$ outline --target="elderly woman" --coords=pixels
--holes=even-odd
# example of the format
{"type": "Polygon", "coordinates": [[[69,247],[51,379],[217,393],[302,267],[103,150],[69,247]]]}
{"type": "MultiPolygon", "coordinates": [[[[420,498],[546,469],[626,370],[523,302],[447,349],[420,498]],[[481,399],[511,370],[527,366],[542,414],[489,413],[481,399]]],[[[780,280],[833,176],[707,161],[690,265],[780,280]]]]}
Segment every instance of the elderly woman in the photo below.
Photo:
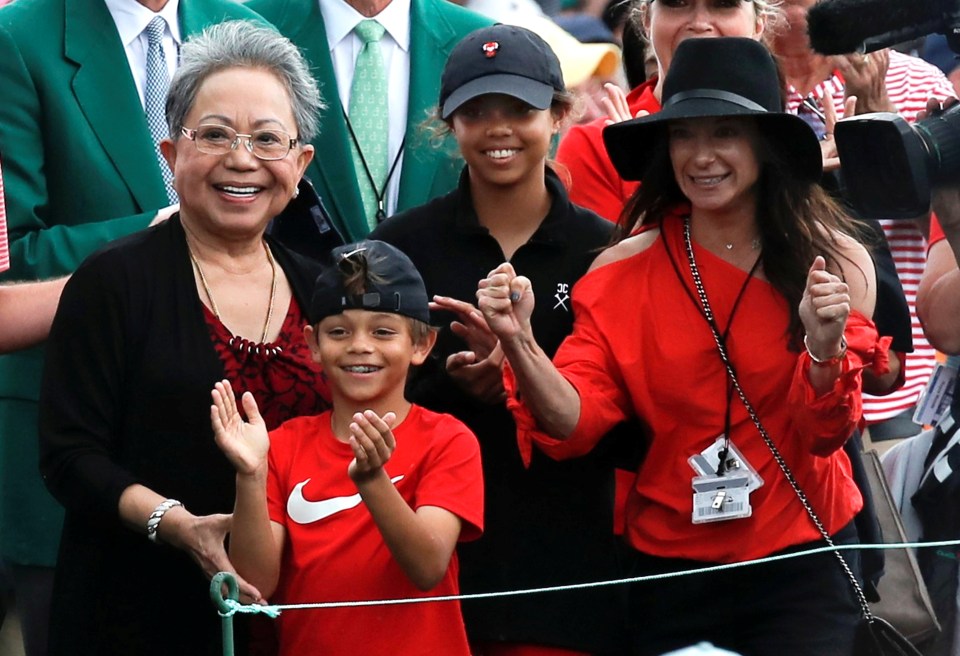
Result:
{"type": "MultiPolygon", "coordinates": [[[[292,416],[317,413],[328,407],[317,369],[302,338],[303,312],[316,274],[311,265],[263,235],[269,221],[288,205],[314,150],[307,144],[316,132],[321,99],[303,58],[291,43],[268,29],[241,22],[223,23],[184,45],[166,108],[171,137],[160,146],[174,173],[182,209],[167,222],[114,243],[86,260],[66,287],[52,330],[41,398],[41,469],[50,491],[67,509],[54,592],[50,654],[219,654],[218,618],[208,599],[204,577],[231,568],[224,549],[234,494],[234,471],[215,445],[209,421],[209,388],[222,377],[264,399],[265,419],[271,427],[292,416]]],[[[260,593],[243,583],[244,595],[256,601],[260,593]]]]}
{"type": "MultiPolygon", "coordinates": [[[[663,88],[664,109],[658,114],[610,126],[604,136],[613,162],[624,177],[644,181],[624,214],[624,238],[602,254],[573,290],[574,328],[551,362],[536,343],[529,322],[535,299],[530,283],[505,263],[479,284],[479,305],[516,375],[507,381],[522,449],[534,446],[558,459],[585,454],[613,424],[632,416],[644,423],[648,450],[627,500],[627,541],[636,550],[640,574],[655,574],[752,559],[824,544],[856,542],[852,519],[862,505],[843,446],[860,415],[861,372],[866,368],[886,369],[886,339],[880,342],[872,320],[875,292],[873,263],[866,249],[851,237],[855,228],[818,185],[822,163],[817,137],[799,117],[781,113],[778,73],[769,52],[756,41],[743,38],[689,39],[678,46],[663,88]],[[815,523],[800,500],[799,489],[819,518],[815,523]]],[[[850,581],[833,554],[828,554],[638,586],[631,592],[636,654],[655,655],[703,640],[746,654],[825,656],[850,654],[858,610],[850,581]]]]}

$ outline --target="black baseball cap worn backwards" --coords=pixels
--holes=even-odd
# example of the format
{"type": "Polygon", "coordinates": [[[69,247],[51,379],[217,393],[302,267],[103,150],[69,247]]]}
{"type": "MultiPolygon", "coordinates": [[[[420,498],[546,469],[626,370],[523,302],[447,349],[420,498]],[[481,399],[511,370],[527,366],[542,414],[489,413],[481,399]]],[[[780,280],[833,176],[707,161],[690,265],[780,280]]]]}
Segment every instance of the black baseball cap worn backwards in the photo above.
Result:
{"type": "Polygon", "coordinates": [[[413,263],[402,251],[387,243],[375,240],[365,240],[335,248],[330,253],[321,273],[317,278],[309,308],[309,317],[311,324],[315,325],[325,318],[350,309],[395,313],[430,324],[429,302],[424,282],[413,263]],[[365,292],[361,294],[349,294],[344,285],[344,281],[350,270],[349,261],[362,259],[366,262],[365,283],[365,292]]]}
{"type": "Polygon", "coordinates": [[[624,180],[643,180],[658,140],[667,138],[666,123],[674,119],[742,116],[753,118],[761,131],[786,158],[797,175],[806,180],[818,181],[822,174],[822,154],[815,132],[801,118],[784,112],[780,91],[781,87],[776,65],[767,48],[753,39],[733,37],[687,39],[680,43],[664,80],[661,112],[607,126],[602,133],[610,159],[624,180]]]}
{"type": "Polygon", "coordinates": [[[454,111],[473,98],[487,94],[503,94],[517,98],[540,110],[550,108],[554,93],[565,89],[560,63],[555,53],[543,39],[531,31],[517,26],[497,25],[472,31],[451,50],[442,75],[439,101],[442,119],[447,120],[454,111]]]}

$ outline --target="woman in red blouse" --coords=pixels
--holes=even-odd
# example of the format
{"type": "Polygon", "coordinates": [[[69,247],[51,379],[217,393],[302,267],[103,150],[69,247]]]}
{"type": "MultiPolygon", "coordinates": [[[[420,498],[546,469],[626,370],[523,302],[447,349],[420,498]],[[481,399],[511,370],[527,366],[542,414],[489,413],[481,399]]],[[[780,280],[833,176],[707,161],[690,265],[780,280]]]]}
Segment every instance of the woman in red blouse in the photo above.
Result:
{"type": "MultiPolygon", "coordinates": [[[[528,281],[503,264],[480,283],[479,302],[490,327],[499,336],[510,365],[507,378],[521,448],[528,456],[533,445],[558,459],[583,454],[616,422],[635,415],[647,428],[648,451],[627,501],[627,541],[640,552],[640,575],[746,560],[823,544],[823,538],[779,466],[742,398],[747,401],[835,543],[856,542],[852,520],[862,503],[842,447],[860,414],[862,369],[886,370],[886,349],[871,320],[875,296],[873,263],[866,249],[853,238],[853,226],[817,185],[822,166],[818,139],[800,119],[781,113],[776,65],[764,47],[749,38],[688,39],[679,45],[664,86],[664,108],[657,114],[608,127],[604,141],[622,177],[643,181],[620,228],[624,238],[602,254],[573,291],[576,326],[551,363],[533,340],[528,321],[535,300],[528,281]],[[732,383],[727,371],[734,371],[744,397],[732,383]]],[[[703,640],[746,654],[849,655],[858,612],[850,583],[832,553],[656,583],[638,584],[631,594],[636,653],[659,654],[703,640]]],[[[854,552],[846,554],[857,572],[854,552]]]]}

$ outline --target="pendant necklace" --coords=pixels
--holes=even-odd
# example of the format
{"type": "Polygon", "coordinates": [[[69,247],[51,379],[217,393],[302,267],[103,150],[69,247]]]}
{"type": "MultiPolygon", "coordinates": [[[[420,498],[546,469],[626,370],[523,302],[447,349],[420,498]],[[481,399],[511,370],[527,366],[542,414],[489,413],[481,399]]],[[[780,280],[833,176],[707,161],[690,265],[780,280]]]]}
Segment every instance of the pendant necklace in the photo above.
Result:
{"type": "MultiPolygon", "coordinates": [[[[271,288],[267,312],[260,343],[265,345],[272,318],[274,307],[277,284],[277,269],[276,262],[268,245],[264,240],[263,244],[268,260],[271,266],[272,276],[271,288]]],[[[213,297],[209,286],[199,262],[188,244],[188,250],[191,260],[197,271],[203,288],[214,314],[219,321],[223,323],[221,316],[216,303],[213,297]]],[[[235,338],[230,340],[232,346],[235,338]]]]}
{"type": "MultiPolygon", "coordinates": [[[[751,242],[751,250],[757,250],[760,248],[761,242],[759,238],[754,238],[751,242]]],[[[731,242],[732,243],[724,243],[725,248],[729,251],[734,248],[735,244],[731,242]]]]}

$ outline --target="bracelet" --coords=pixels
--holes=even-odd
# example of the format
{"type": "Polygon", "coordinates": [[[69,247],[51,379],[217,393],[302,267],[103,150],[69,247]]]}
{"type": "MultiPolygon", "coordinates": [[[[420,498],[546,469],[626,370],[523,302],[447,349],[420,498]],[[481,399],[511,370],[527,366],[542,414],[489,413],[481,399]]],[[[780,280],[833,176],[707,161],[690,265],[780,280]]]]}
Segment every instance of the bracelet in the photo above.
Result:
{"type": "Polygon", "coordinates": [[[157,531],[160,523],[166,512],[173,508],[178,506],[182,507],[184,505],[179,501],[171,498],[164,501],[157,506],[150,515],[146,524],[146,528],[147,538],[152,542],[157,543],[157,531]]]}
{"type": "Polygon", "coordinates": [[[841,335],[840,349],[838,353],[828,358],[822,359],[816,357],[811,351],[808,344],[807,336],[805,335],[803,340],[806,351],[811,360],[814,365],[825,367],[829,367],[841,363],[845,356],[847,351],[847,343],[845,336],[841,335]]]}

